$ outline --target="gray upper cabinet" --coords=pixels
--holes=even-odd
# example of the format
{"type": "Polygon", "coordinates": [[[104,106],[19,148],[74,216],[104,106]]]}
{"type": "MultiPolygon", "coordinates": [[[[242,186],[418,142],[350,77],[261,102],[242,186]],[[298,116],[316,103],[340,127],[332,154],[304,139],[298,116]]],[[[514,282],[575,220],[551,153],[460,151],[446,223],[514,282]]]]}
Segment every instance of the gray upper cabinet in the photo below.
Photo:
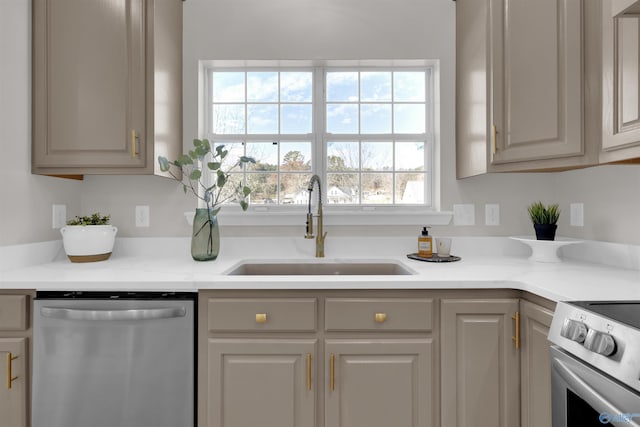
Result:
{"type": "Polygon", "coordinates": [[[598,138],[590,135],[595,130],[600,134],[599,115],[599,57],[592,52],[599,52],[599,32],[596,28],[600,12],[596,3],[579,0],[457,0],[456,5],[457,51],[456,99],[457,177],[462,178],[489,172],[565,169],[597,163],[598,138]],[[598,108],[586,108],[587,103],[598,108]]]}
{"type": "Polygon", "coordinates": [[[182,150],[182,0],[96,0],[91,2],[74,0],[33,0],[33,121],[32,172],[39,174],[148,174],[159,173],[155,158],[159,155],[176,158],[182,150]]]}
{"type": "Polygon", "coordinates": [[[640,6],[636,3],[618,1],[602,0],[603,30],[603,126],[602,149],[600,156],[601,162],[614,162],[640,158],[640,6]]]}

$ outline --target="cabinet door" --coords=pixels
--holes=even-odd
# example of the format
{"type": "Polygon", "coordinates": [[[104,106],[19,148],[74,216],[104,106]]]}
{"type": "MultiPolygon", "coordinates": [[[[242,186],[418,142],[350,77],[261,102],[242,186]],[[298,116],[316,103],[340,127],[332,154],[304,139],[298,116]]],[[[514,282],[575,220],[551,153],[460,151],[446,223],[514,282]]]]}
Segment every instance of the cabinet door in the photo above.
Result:
{"type": "Polygon", "coordinates": [[[492,69],[491,80],[493,109],[490,124],[496,128],[496,133],[491,132],[493,143],[493,164],[558,158],[583,154],[583,95],[582,0],[490,0],[491,58],[492,69]]]}
{"type": "Polygon", "coordinates": [[[0,338],[0,387],[0,427],[26,427],[27,395],[27,386],[29,382],[27,371],[28,366],[26,348],[26,338],[0,338]]]}
{"type": "Polygon", "coordinates": [[[469,427],[511,427],[519,425],[520,420],[519,401],[519,354],[511,338],[515,333],[515,323],[512,318],[519,306],[517,299],[465,300],[452,300],[442,300],[441,307],[441,397],[442,410],[441,417],[443,426],[469,427]]]}
{"type": "Polygon", "coordinates": [[[108,167],[137,168],[145,166],[144,140],[145,135],[145,36],[146,0],[33,0],[34,79],[33,84],[33,156],[34,168],[61,167],[108,167]]]}
{"type": "Polygon", "coordinates": [[[208,339],[208,388],[209,398],[207,413],[208,420],[207,427],[311,427],[315,425],[316,369],[316,340],[308,339],[208,339]]]}
{"type": "Polygon", "coordinates": [[[520,305],[522,338],[521,355],[521,382],[522,420],[521,427],[551,427],[551,369],[549,348],[550,344],[547,337],[552,318],[553,312],[539,305],[526,301],[521,301],[520,305]]]}
{"type": "Polygon", "coordinates": [[[603,137],[601,158],[603,162],[629,159],[635,157],[640,157],[640,15],[624,15],[617,17],[611,17],[611,1],[605,0],[603,4],[603,137]]]}
{"type": "Polygon", "coordinates": [[[325,425],[335,427],[423,427],[434,426],[433,360],[432,339],[369,339],[365,340],[329,339],[325,345],[325,425]]]}

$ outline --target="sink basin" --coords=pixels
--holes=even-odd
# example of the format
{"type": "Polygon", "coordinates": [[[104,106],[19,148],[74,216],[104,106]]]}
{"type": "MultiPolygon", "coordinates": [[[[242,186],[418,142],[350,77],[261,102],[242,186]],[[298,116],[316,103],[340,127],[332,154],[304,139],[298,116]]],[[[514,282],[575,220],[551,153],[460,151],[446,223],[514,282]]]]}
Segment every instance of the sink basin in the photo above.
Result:
{"type": "Polygon", "coordinates": [[[321,262],[317,263],[305,262],[245,262],[235,267],[225,274],[233,276],[267,276],[271,275],[294,276],[321,275],[413,275],[414,273],[400,263],[389,261],[363,262],[339,262],[321,262]]]}

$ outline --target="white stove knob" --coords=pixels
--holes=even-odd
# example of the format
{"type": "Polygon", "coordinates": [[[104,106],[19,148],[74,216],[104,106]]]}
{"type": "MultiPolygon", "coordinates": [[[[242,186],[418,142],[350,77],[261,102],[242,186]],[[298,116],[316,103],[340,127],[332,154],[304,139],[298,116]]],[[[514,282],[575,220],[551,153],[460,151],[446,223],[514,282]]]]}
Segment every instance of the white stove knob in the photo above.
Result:
{"type": "Polygon", "coordinates": [[[616,344],[614,338],[609,334],[592,329],[587,332],[588,333],[584,343],[584,347],[589,350],[602,355],[606,356],[610,356],[615,352],[616,348],[616,344]]]}
{"type": "Polygon", "coordinates": [[[565,319],[560,332],[560,335],[566,338],[576,342],[580,343],[584,342],[588,332],[588,329],[585,323],[575,320],[569,319],[565,319]]]}

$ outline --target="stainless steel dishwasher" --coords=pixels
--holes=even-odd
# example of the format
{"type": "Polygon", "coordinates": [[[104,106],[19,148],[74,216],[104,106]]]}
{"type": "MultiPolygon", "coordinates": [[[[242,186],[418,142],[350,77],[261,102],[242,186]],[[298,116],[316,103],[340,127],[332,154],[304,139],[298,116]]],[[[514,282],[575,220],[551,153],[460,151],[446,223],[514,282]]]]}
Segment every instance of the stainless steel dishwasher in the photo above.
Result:
{"type": "Polygon", "coordinates": [[[193,427],[195,423],[195,325],[196,293],[129,292],[38,292],[34,301],[33,324],[32,427],[193,427]]]}

